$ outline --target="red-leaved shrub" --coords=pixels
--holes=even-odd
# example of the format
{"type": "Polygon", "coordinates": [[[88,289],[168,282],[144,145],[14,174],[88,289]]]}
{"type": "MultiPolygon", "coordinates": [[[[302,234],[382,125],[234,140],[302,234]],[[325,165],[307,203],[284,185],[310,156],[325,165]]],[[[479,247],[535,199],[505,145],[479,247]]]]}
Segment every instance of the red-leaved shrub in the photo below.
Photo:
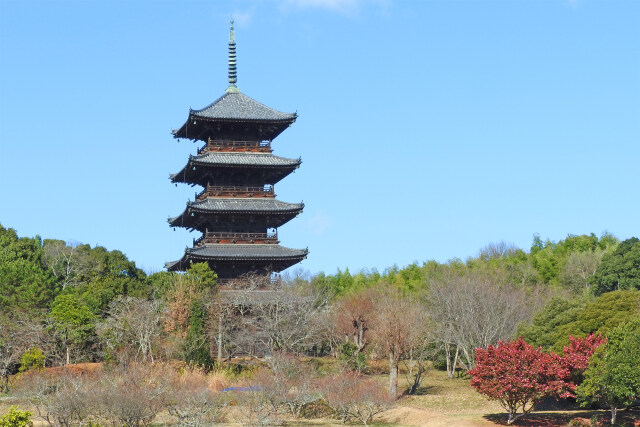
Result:
{"type": "Polygon", "coordinates": [[[546,396],[571,397],[568,386],[564,379],[568,377],[568,370],[562,363],[560,357],[552,353],[545,353],[533,347],[520,338],[511,342],[499,342],[495,347],[491,345],[484,349],[476,348],[476,367],[468,372],[472,377],[471,384],[477,391],[491,399],[499,401],[508,413],[508,424],[525,414],[531,411],[536,403],[546,396]],[[516,413],[521,410],[520,414],[516,413]]]}
{"type": "Polygon", "coordinates": [[[591,334],[585,338],[577,338],[572,336],[568,337],[570,342],[568,346],[564,346],[563,351],[563,355],[561,358],[561,363],[567,370],[567,377],[564,379],[572,393],[572,398],[574,389],[584,380],[584,373],[587,368],[590,358],[600,345],[606,343],[606,338],[599,334],[591,334]]]}

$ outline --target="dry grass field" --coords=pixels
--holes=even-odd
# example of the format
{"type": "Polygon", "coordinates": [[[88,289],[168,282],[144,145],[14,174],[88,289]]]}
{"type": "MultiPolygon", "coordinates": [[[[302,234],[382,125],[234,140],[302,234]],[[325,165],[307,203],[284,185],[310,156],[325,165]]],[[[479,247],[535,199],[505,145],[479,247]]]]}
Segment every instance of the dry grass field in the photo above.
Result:
{"type": "MultiPolygon", "coordinates": [[[[506,414],[499,404],[486,399],[469,386],[469,380],[465,378],[448,379],[445,372],[430,370],[427,375],[417,395],[401,397],[392,408],[376,416],[373,425],[384,426],[426,426],[435,427],[456,426],[465,427],[506,425],[506,414]]],[[[539,427],[584,426],[592,426],[591,419],[594,415],[598,417],[598,425],[605,426],[609,416],[609,411],[561,410],[548,406],[549,410],[543,408],[516,421],[514,425],[539,427]]],[[[292,419],[285,416],[279,418],[281,425],[299,426],[340,426],[339,421],[328,418],[306,419],[292,419]]],[[[619,426],[640,426],[640,410],[619,412],[619,426]]],[[[0,414],[4,413],[10,405],[18,404],[23,409],[35,410],[27,403],[10,395],[0,397],[0,414]]],[[[175,420],[166,413],[161,413],[154,421],[152,425],[157,427],[175,425],[175,420]]],[[[238,426],[232,408],[222,425],[231,426],[238,426]]],[[[384,387],[388,378],[384,372],[375,374],[375,378],[384,387]]],[[[35,427],[49,426],[45,421],[36,417],[33,422],[35,427]]],[[[91,371],[102,367],[89,366],[91,371]]],[[[383,364],[376,371],[383,371],[383,364]]]]}

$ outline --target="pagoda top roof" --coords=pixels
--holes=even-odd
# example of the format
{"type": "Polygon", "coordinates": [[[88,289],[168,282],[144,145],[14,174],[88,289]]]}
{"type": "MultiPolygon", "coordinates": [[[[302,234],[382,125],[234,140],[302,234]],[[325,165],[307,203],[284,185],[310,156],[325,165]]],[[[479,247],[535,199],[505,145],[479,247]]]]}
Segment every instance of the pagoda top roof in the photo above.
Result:
{"type": "Polygon", "coordinates": [[[197,117],[215,120],[266,121],[281,121],[294,122],[297,117],[297,113],[283,113],[266,106],[237,90],[238,91],[228,91],[223,95],[205,108],[198,110],[194,110],[190,109],[190,117],[197,117]]]}
{"type": "Polygon", "coordinates": [[[292,260],[299,260],[307,256],[309,252],[308,249],[293,249],[274,244],[212,244],[199,247],[186,249],[184,257],[180,260],[165,263],[165,267],[170,270],[177,264],[188,259],[219,260],[232,260],[269,261],[292,260]]]}

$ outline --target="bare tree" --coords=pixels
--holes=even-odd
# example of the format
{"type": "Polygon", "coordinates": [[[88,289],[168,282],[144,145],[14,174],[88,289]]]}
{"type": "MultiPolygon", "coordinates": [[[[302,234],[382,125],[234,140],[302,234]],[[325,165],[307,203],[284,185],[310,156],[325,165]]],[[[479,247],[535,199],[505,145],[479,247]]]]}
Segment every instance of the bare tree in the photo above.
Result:
{"type": "Polygon", "coordinates": [[[349,421],[358,421],[366,426],[372,420],[374,416],[382,412],[391,407],[395,399],[389,397],[375,380],[371,379],[366,379],[354,373],[342,373],[342,374],[327,376],[320,381],[319,388],[322,392],[325,398],[326,403],[332,408],[343,424],[349,421]]]}
{"type": "Polygon", "coordinates": [[[416,340],[416,344],[406,352],[405,357],[401,360],[404,367],[404,374],[408,387],[406,393],[410,395],[416,394],[421,383],[424,377],[430,368],[429,360],[433,355],[434,352],[430,345],[430,339],[428,331],[424,330],[420,337],[416,340]]]}
{"type": "Polygon", "coordinates": [[[263,370],[258,373],[255,382],[261,389],[274,408],[277,413],[282,408],[296,418],[300,418],[302,411],[306,405],[319,399],[321,395],[315,387],[315,373],[313,369],[301,362],[299,358],[280,353],[276,353],[267,360],[270,371],[263,370]]]}
{"type": "Polygon", "coordinates": [[[154,365],[133,364],[128,366],[121,366],[103,375],[96,391],[98,395],[102,413],[109,419],[119,421],[120,425],[133,426],[148,425],[158,413],[166,407],[167,394],[169,389],[169,378],[166,366],[154,365]]]}
{"type": "Polygon", "coordinates": [[[0,393],[9,392],[9,375],[13,372],[19,361],[21,356],[28,348],[28,344],[24,341],[23,332],[17,323],[6,318],[0,318],[0,393]]]}
{"type": "Polygon", "coordinates": [[[398,374],[398,366],[402,358],[406,357],[407,353],[415,349],[424,333],[426,322],[426,313],[423,307],[412,299],[401,294],[397,289],[390,287],[384,287],[378,289],[373,298],[376,309],[375,318],[371,328],[371,336],[376,345],[384,351],[388,357],[390,374],[388,391],[389,397],[393,399],[397,398],[398,374]]]}
{"type": "Polygon", "coordinates": [[[601,262],[604,252],[602,249],[596,249],[595,251],[575,252],[570,253],[567,259],[564,267],[560,274],[561,281],[568,287],[573,290],[582,290],[583,294],[588,294],[590,290],[589,279],[594,274],[601,262]]]}
{"type": "Polygon", "coordinates": [[[28,350],[33,347],[38,347],[46,351],[49,336],[40,318],[28,318],[24,315],[15,312],[12,316],[6,316],[0,315],[0,393],[9,392],[9,377],[13,372],[17,370],[22,355],[28,350]]]}
{"type": "Polygon", "coordinates": [[[178,418],[181,427],[203,427],[213,425],[221,415],[221,411],[229,404],[230,396],[225,393],[220,393],[220,389],[210,387],[205,373],[201,370],[193,368],[188,368],[179,373],[174,373],[170,377],[170,386],[167,392],[166,402],[169,414],[178,418]]]}
{"type": "Polygon", "coordinates": [[[98,333],[106,346],[115,351],[124,347],[136,348],[136,356],[141,355],[143,363],[148,357],[153,364],[154,359],[153,348],[154,340],[160,336],[163,315],[158,301],[151,301],[144,299],[125,296],[121,296],[111,303],[109,309],[109,315],[97,328],[98,333]]]}
{"type": "Polygon", "coordinates": [[[284,282],[272,282],[268,276],[255,276],[251,275],[233,285],[231,289],[219,291],[219,299],[217,303],[218,317],[217,340],[219,344],[226,337],[227,347],[247,354],[272,353],[281,351],[289,353],[302,351],[317,343],[321,335],[322,325],[320,321],[321,314],[326,310],[326,302],[309,284],[302,282],[291,284],[284,282]]]}
{"type": "Polygon", "coordinates": [[[96,378],[92,375],[81,375],[64,368],[60,371],[44,372],[30,371],[20,376],[17,382],[17,392],[28,400],[36,409],[39,417],[52,426],[70,427],[76,425],[82,425],[83,421],[99,412],[96,406],[97,400],[93,394],[96,389],[96,378]]]}
{"type": "Polygon", "coordinates": [[[273,425],[279,425],[283,423],[278,419],[277,414],[273,406],[269,400],[266,393],[261,390],[247,390],[249,391],[233,392],[231,395],[233,400],[237,403],[235,417],[242,426],[251,427],[273,425]]]}
{"type": "Polygon", "coordinates": [[[512,337],[519,323],[529,319],[532,313],[528,304],[525,291],[509,284],[502,270],[485,268],[485,269],[467,267],[461,270],[451,271],[439,278],[431,280],[428,295],[428,309],[432,319],[436,324],[435,339],[445,347],[449,373],[451,377],[458,363],[468,370],[474,366],[475,360],[474,348],[487,346],[512,337]]]}
{"type": "Polygon", "coordinates": [[[80,284],[86,280],[87,276],[91,275],[92,271],[98,269],[96,265],[96,261],[91,258],[88,245],[82,245],[75,242],[66,242],[59,240],[44,240],[44,260],[46,264],[50,268],[54,275],[60,282],[63,288],[80,284]]]}
{"type": "Polygon", "coordinates": [[[364,350],[368,342],[368,336],[367,332],[371,326],[370,324],[375,316],[376,308],[373,300],[375,292],[370,289],[365,289],[348,295],[342,298],[333,305],[332,310],[332,318],[336,333],[344,336],[344,340],[351,342],[355,345],[356,354],[364,350]]]}
{"type": "Polygon", "coordinates": [[[515,254],[518,249],[513,243],[509,243],[502,241],[499,242],[491,243],[481,249],[479,257],[484,260],[503,258],[511,256],[515,254]]]}

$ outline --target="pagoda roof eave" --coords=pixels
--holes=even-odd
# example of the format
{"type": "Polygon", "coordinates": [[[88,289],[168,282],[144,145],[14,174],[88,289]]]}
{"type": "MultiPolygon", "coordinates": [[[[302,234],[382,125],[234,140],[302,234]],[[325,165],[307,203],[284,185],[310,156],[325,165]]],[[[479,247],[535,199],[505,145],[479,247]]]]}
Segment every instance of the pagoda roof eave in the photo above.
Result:
{"type": "Polygon", "coordinates": [[[277,262],[297,263],[304,259],[308,256],[309,252],[308,248],[302,249],[293,249],[274,244],[212,244],[194,248],[187,248],[183,256],[178,260],[165,263],[165,268],[169,271],[174,271],[179,270],[188,265],[192,261],[200,262],[204,261],[237,262],[264,262],[268,263],[277,262]]]}
{"type": "Polygon", "coordinates": [[[216,260],[235,260],[239,261],[246,260],[272,261],[279,260],[288,260],[302,258],[306,257],[309,253],[308,248],[302,249],[292,249],[276,244],[211,244],[193,248],[187,248],[183,257],[179,260],[165,263],[165,267],[179,262],[189,257],[216,260]]]}
{"type": "Polygon", "coordinates": [[[187,182],[187,175],[191,175],[191,170],[194,165],[209,168],[244,168],[274,170],[287,170],[292,171],[298,168],[302,162],[301,158],[293,159],[275,156],[269,153],[225,153],[211,152],[203,155],[195,156],[190,155],[188,162],[181,170],[174,174],[170,174],[169,178],[173,183],[182,182],[187,182]]]}
{"type": "Polygon", "coordinates": [[[209,259],[224,260],[260,260],[265,261],[284,260],[299,259],[307,256],[309,252],[308,249],[293,249],[275,244],[211,244],[199,247],[186,249],[185,255],[195,256],[209,259]]]}
{"type": "Polygon", "coordinates": [[[298,203],[296,204],[283,202],[272,198],[213,198],[200,201],[192,202],[188,202],[185,210],[179,215],[168,219],[169,226],[182,226],[192,222],[185,219],[190,217],[192,213],[225,215],[235,214],[264,215],[298,215],[304,209],[304,203],[298,203]]]}
{"type": "Polygon", "coordinates": [[[292,159],[281,157],[268,153],[228,153],[211,152],[201,155],[190,155],[187,165],[179,172],[176,175],[195,164],[208,167],[257,167],[276,168],[280,167],[285,168],[296,168],[300,166],[302,162],[301,158],[296,159],[292,159]]]}

